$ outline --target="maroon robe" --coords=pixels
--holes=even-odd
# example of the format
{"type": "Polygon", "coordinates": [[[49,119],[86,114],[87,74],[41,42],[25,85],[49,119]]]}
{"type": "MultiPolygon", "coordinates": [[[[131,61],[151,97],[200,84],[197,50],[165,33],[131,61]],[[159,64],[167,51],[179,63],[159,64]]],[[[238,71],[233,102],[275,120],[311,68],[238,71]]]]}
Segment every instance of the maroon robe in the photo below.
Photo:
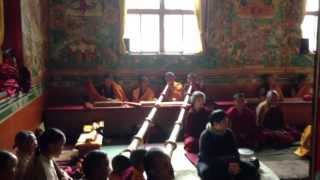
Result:
{"type": "Polygon", "coordinates": [[[240,112],[237,108],[233,107],[232,107],[228,109],[227,114],[230,121],[231,127],[230,127],[233,131],[235,135],[237,142],[239,146],[240,147],[257,148],[259,144],[260,136],[261,136],[259,132],[258,128],[256,124],[256,119],[255,114],[252,110],[247,107],[243,108],[242,112],[240,112]]]}
{"type": "Polygon", "coordinates": [[[208,108],[204,107],[199,111],[197,112],[192,109],[189,110],[187,117],[185,121],[184,130],[184,146],[185,150],[191,153],[198,153],[199,151],[199,139],[202,132],[206,127],[206,125],[208,122],[208,118],[211,112],[208,108]]]}
{"type": "Polygon", "coordinates": [[[262,131],[265,141],[266,145],[270,145],[279,148],[285,147],[290,145],[294,142],[298,140],[300,136],[300,133],[296,130],[287,126],[284,120],[283,113],[282,109],[279,107],[273,107],[267,109],[264,114],[262,125],[263,131],[262,131]]]}

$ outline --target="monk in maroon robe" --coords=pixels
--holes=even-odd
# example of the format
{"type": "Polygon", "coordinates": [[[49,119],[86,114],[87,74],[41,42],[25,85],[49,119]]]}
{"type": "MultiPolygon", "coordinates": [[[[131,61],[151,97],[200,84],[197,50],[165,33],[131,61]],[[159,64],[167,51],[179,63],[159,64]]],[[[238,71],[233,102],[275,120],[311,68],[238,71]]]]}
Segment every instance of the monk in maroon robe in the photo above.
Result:
{"type": "Polygon", "coordinates": [[[270,145],[276,147],[285,147],[289,145],[298,140],[300,135],[299,132],[292,128],[291,128],[285,123],[282,109],[279,105],[280,96],[278,94],[276,90],[272,90],[267,93],[266,100],[260,103],[257,108],[257,125],[262,128],[262,132],[265,140],[266,145],[270,145]]]}
{"type": "Polygon", "coordinates": [[[237,140],[239,147],[245,147],[254,149],[258,148],[260,135],[258,128],[256,124],[256,119],[254,111],[247,107],[245,97],[246,96],[242,93],[238,93],[234,95],[234,101],[235,105],[234,106],[229,108],[227,112],[227,115],[229,120],[228,125],[233,131],[237,140]]]}
{"type": "Polygon", "coordinates": [[[206,93],[206,92],[204,88],[204,86],[201,79],[197,74],[193,73],[189,73],[187,76],[187,81],[184,85],[184,91],[187,92],[189,85],[193,84],[192,85],[192,92],[196,91],[200,91],[206,93]]]}
{"type": "Polygon", "coordinates": [[[184,147],[187,152],[194,153],[198,153],[199,151],[199,140],[201,133],[205,128],[208,122],[208,115],[209,117],[211,111],[207,108],[204,106],[205,102],[205,96],[204,92],[196,91],[192,93],[191,100],[191,107],[188,113],[184,126],[184,147]]]}

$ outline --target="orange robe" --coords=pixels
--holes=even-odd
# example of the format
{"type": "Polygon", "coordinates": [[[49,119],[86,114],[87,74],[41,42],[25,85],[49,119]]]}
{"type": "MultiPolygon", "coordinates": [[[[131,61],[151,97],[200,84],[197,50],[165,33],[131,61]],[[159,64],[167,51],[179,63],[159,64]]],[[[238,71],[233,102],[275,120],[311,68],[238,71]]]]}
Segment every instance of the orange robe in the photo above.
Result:
{"type": "Polygon", "coordinates": [[[115,82],[113,82],[112,87],[113,87],[113,91],[116,97],[116,99],[120,100],[121,101],[126,101],[128,100],[126,94],[121,85],[120,85],[115,82]]]}
{"type": "MultiPolygon", "coordinates": [[[[103,96],[103,94],[99,93],[96,88],[92,83],[93,82],[87,82],[86,84],[86,88],[88,95],[88,100],[91,101],[101,101],[106,100],[106,97],[103,96]]],[[[115,98],[121,101],[127,101],[127,98],[125,92],[122,87],[118,84],[114,82],[112,84],[112,90],[114,94],[115,98]]]]}
{"type": "Polygon", "coordinates": [[[141,91],[139,87],[135,89],[134,89],[132,93],[132,99],[134,102],[145,101],[150,101],[154,100],[155,96],[155,94],[153,90],[149,87],[143,92],[141,91]]]}
{"type": "Polygon", "coordinates": [[[311,95],[312,97],[313,93],[313,89],[312,85],[304,84],[299,90],[296,96],[302,98],[306,95],[311,95]]]}
{"type": "Polygon", "coordinates": [[[183,86],[181,83],[175,81],[172,86],[170,86],[167,93],[166,100],[171,101],[175,100],[177,101],[182,100],[183,96],[184,87],[183,86]]]}

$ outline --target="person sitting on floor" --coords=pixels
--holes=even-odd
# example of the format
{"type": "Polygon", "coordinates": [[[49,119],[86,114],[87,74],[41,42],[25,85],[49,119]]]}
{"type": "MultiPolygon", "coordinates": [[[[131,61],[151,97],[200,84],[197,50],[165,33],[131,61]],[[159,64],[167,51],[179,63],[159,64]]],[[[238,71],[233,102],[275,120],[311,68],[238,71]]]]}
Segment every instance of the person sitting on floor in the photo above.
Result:
{"type": "Polygon", "coordinates": [[[299,81],[300,81],[298,86],[298,90],[296,96],[296,97],[304,99],[308,99],[312,100],[313,92],[313,86],[312,79],[309,77],[305,75],[301,76],[299,81]]]}
{"type": "Polygon", "coordinates": [[[258,105],[256,110],[257,120],[257,126],[261,128],[262,132],[266,145],[270,145],[276,147],[283,147],[287,146],[291,144],[298,139],[300,135],[297,131],[292,128],[289,128],[285,122],[283,112],[279,104],[279,98],[280,98],[276,90],[272,90],[267,93],[266,99],[258,105]]]}
{"type": "Polygon", "coordinates": [[[15,143],[14,148],[16,151],[16,155],[18,158],[18,163],[16,175],[16,180],[23,180],[24,178],[25,173],[29,163],[34,154],[37,147],[37,141],[36,137],[33,132],[29,131],[22,131],[18,133],[15,138],[15,143]]]}
{"type": "Polygon", "coordinates": [[[258,128],[256,124],[256,117],[254,111],[252,111],[248,106],[247,108],[245,96],[243,93],[238,93],[233,96],[234,98],[234,106],[229,108],[227,111],[228,118],[229,120],[228,125],[229,129],[230,127],[234,133],[239,146],[242,147],[252,148],[254,149],[258,148],[259,144],[259,132],[258,128]]]}
{"type": "Polygon", "coordinates": [[[7,151],[1,150],[0,151],[0,179],[3,180],[14,180],[16,175],[16,170],[18,162],[18,160],[16,156],[12,153],[7,151]]]}
{"type": "Polygon", "coordinates": [[[72,180],[64,171],[59,168],[53,158],[58,158],[62,152],[62,150],[66,141],[66,138],[64,134],[60,129],[50,128],[45,131],[39,138],[39,144],[38,149],[34,157],[31,159],[26,172],[25,179],[40,180],[72,180]]]}
{"type": "Polygon", "coordinates": [[[159,149],[157,148],[152,148],[146,153],[144,161],[144,166],[147,177],[147,180],[173,180],[174,178],[174,171],[169,156],[159,149]]]}
{"type": "Polygon", "coordinates": [[[109,160],[107,156],[107,154],[102,151],[98,150],[95,150],[90,152],[86,155],[82,164],[82,170],[84,174],[84,176],[83,180],[105,180],[108,178],[110,171],[109,164],[109,160]]]}
{"type": "Polygon", "coordinates": [[[199,151],[199,139],[201,132],[205,129],[206,125],[208,122],[208,115],[209,117],[211,111],[206,107],[205,106],[206,97],[204,93],[200,91],[194,91],[191,96],[190,101],[191,107],[189,111],[188,112],[185,122],[184,129],[184,148],[187,152],[192,153],[198,153],[199,151]]]}
{"type": "Polygon", "coordinates": [[[189,85],[193,84],[192,85],[192,92],[197,91],[202,91],[204,90],[203,85],[200,78],[197,74],[193,73],[189,73],[187,76],[187,81],[185,85],[184,86],[184,91],[187,92],[189,85]]]}
{"type": "Polygon", "coordinates": [[[147,152],[147,151],[143,149],[140,149],[133,151],[130,156],[130,161],[133,167],[133,171],[132,178],[131,180],[145,180],[144,175],[143,177],[144,169],[144,158],[147,152]]]}
{"type": "Polygon", "coordinates": [[[139,83],[138,87],[133,90],[132,95],[132,99],[134,102],[145,101],[153,101],[155,98],[155,94],[153,90],[151,88],[149,84],[149,81],[148,77],[144,76],[140,76],[142,77],[139,77],[139,83]]]}
{"type": "Polygon", "coordinates": [[[167,94],[165,99],[168,101],[177,101],[182,100],[183,96],[183,85],[179,82],[176,81],[176,77],[174,73],[172,72],[167,72],[165,75],[165,79],[168,86],[169,86],[167,94]]]}
{"type": "Polygon", "coordinates": [[[113,170],[110,175],[109,180],[131,180],[132,174],[132,166],[129,158],[126,157],[121,155],[118,155],[113,158],[111,164],[112,162],[112,168],[113,170]]]}
{"type": "Polygon", "coordinates": [[[122,86],[115,82],[112,75],[111,74],[107,74],[104,76],[104,80],[103,85],[96,88],[95,87],[91,82],[88,82],[86,85],[87,92],[88,94],[85,98],[85,106],[88,108],[93,108],[92,101],[106,101],[111,100],[126,101],[127,99],[127,97],[124,90],[123,90],[122,86]]]}
{"type": "Polygon", "coordinates": [[[284,97],[284,95],[281,87],[277,81],[277,80],[276,76],[267,74],[268,75],[263,75],[261,76],[262,84],[260,88],[259,89],[259,97],[263,99],[267,96],[266,95],[269,90],[275,90],[278,94],[281,101],[284,97]]]}
{"type": "Polygon", "coordinates": [[[207,127],[202,133],[200,139],[200,146],[199,161],[197,165],[198,173],[202,180],[245,180],[252,180],[259,179],[259,175],[257,170],[254,165],[247,162],[240,161],[240,157],[234,136],[232,130],[227,129],[227,114],[223,110],[219,109],[212,112],[209,117],[210,122],[207,127]]]}

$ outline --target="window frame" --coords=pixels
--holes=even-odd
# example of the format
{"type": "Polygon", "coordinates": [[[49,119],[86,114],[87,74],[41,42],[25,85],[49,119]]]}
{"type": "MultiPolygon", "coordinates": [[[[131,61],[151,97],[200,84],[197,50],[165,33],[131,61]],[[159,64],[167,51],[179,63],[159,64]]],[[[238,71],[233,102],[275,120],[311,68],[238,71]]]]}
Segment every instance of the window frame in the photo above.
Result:
{"type": "MultiPolygon", "coordinates": [[[[183,19],[183,15],[195,15],[195,10],[191,10],[171,9],[166,9],[165,6],[165,0],[160,0],[160,5],[159,9],[126,9],[126,11],[127,15],[131,14],[135,14],[140,16],[140,23],[141,21],[141,15],[145,15],[149,14],[152,15],[158,15],[159,17],[159,51],[153,52],[147,52],[140,50],[142,51],[136,52],[130,52],[130,54],[145,55],[159,54],[164,55],[193,55],[188,53],[184,53],[183,51],[178,52],[166,52],[165,49],[165,24],[164,20],[165,15],[181,15],[183,19]]],[[[140,30],[141,32],[141,28],[140,26],[140,30]]],[[[183,24],[183,20],[182,21],[183,24]]]]}
{"type": "MultiPolygon", "coordinates": [[[[306,8],[303,15],[303,19],[304,18],[307,16],[314,16],[318,18],[320,17],[320,10],[319,9],[316,11],[308,11],[306,8]]],[[[315,51],[310,51],[311,54],[315,54],[315,51]]],[[[310,39],[309,41],[309,49],[310,47],[310,39]]],[[[302,27],[301,30],[302,31],[303,31],[302,27]]],[[[306,3],[308,3],[307,1],[306,3]]]]}

